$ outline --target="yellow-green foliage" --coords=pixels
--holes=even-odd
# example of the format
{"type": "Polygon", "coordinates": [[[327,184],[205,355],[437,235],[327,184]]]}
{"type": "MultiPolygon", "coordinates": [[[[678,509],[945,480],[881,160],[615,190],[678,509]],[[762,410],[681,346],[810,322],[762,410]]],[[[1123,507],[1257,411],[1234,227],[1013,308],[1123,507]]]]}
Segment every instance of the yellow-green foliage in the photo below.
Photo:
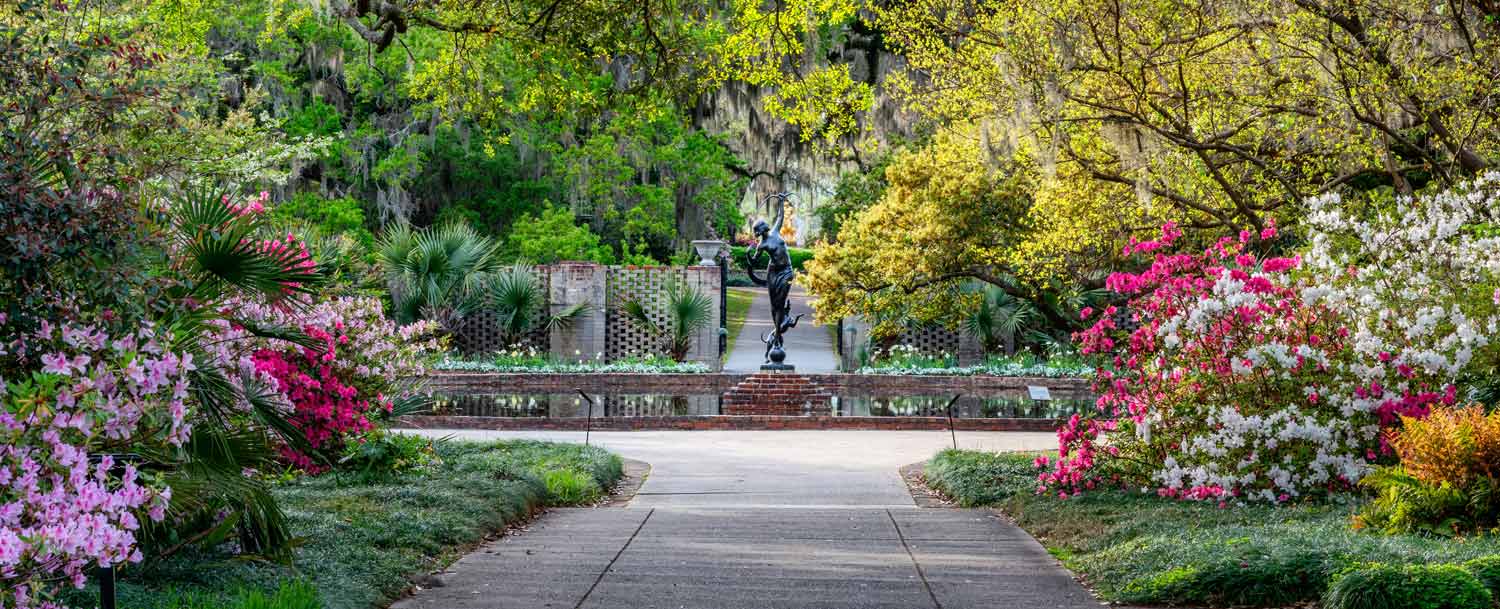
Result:
{"type": "MultiPolygon", "coordinates": [[[[970,304],[952,289],[953,278],[987,272],[1005,263],[1023,232],[1020,224],[1029,203],[1030,173],[1019,167],[990,168],[973,140],[960,133],[943,133],[927,147],[900,153],[887,170],[888,186],[881,200],[849,221],[842,229],[839,242],[817,246],[813,259],[807,263],[806,286],[819,297],[815,304],[819,318],[829,319],[884,310],[899,310],[920,321],[946,320],[970,304]]],[[[892,332],[901,319],[884,318],[875,331],[892,332]]]]}

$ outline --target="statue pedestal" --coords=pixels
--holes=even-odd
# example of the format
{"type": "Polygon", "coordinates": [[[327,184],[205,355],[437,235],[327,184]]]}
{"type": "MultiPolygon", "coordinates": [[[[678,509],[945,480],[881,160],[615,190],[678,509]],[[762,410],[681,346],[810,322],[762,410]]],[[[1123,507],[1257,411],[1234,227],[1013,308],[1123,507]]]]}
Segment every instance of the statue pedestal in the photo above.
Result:
{"type": "Polygon", "coordinates": [[[762,370],[729,389],[722,397],[722,415],[767,415],[782,416],[827,415],[831,409],[831,395],[805,376],[794,374],[792,366],[784,364],[767,364],[762,370]]]}

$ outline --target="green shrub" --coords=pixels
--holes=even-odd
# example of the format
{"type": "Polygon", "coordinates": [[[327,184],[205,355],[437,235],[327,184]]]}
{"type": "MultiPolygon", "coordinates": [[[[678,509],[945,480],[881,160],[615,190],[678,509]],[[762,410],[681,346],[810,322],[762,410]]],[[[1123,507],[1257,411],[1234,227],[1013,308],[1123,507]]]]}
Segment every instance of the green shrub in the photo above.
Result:
{"type": "Polygon", "coordinates": [[[1464,563],[1463,567],[1473,575],[1494,595],[1496,599],[1500,601],[1500,555],[1490,555],[1473,559],[1464,563]]]}
{"type": "Polygon", "coordinates": [[[1352,568],[1337,576],[1325,595],[1324,606],[1328,609],[1489,609],[1494,601],[1492,595],[1474,575],[1456,565],[1402,565],[1368,564],[1352,568]]]}
{"type": "Polygon", "coordinates": [[[1037,469],[1033,464],[1037,453],[994,453],[948,449],[937,454],[925,467],[924,474],[930,487],[943,493],[961,505],[967,507],[993,504],[1017,495],[1034,493],[1037,485],[1037,469]]]}
{"type": "Polygon", "coordinates": [[[360,202],[350,197],[329,199],[312,192],[300,192],[290,199],[275,206],[271,211],[271,217],[277,221],[301,220],[316,228],[323,235],[345,235],[351,238],[367,251],[373,248],[375,241],[373,234],[365,227],[364,211],[360,202]]]}
{"type": "Polygon", "coordinates": [[[1130,603],[1206,605],[1213,606],[1285,606],[1315,599],[1326,584],[1327,574],[1341,568],[1344,564],[1338,555],[1325,552],[1319,545],[1297,537],[1282,539],[1270,536],[1176,538],[1153,535],[1129,541],[1083,558],[1077,562],[1087,570],[1108,580],[1102,586],[1109,598],[1130,603]]]}
{"type": "Polygon", "coordinates": [[[418,435],[389,433],[381,428],[367,434],[359,442],[351,442],[346,446],[339,465],[368,477],[376,477],[405,472],[425,466],[437,460],[434,441],[418,435]]]}
{"type": "Polygon", "coordinates": [[[595,480],[586,474],[580,472],[567,470],[553,470],[545,473],[543,478],[548,494],[550,505],[577,505],[589,503],[598,499],[604,493],[595,480]]]}
{"type": "Polygon", "coordinates": [[[503,255],[508,259],[537,264],[549,264],[561,261],[581,261],[614,264],[616,260],[613,250],[607,245],[602,244],[599,236],[591,231],[588,226],[578,224],[572,210],[566,207],[559,207],[546,203],[539,215],[525,214],[513,224],[511,233],[504,242],[503,255]]]}

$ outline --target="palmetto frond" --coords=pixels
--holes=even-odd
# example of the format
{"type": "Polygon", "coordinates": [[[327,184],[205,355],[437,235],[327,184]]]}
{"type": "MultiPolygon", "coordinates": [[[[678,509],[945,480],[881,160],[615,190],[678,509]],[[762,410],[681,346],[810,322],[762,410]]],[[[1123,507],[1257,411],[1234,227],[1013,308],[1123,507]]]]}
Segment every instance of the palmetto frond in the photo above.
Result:
{"type": "Polygon", "coordinates": [[[158,554],[168,555],[192,544],[211,548],[235,533],[245,550],[272,560],[289,560],[295,543],[284,515],[265,482],[258,478],[244,475],[247,469],[267,471],[277,468],[277,449],[264,432],[254,427],[227,428],[210,425],[195,427],[191,437],[183,447],[184,457],[180,465],[167,473],[165,482],[173,491],[168,524],[152,525],[145,533],[158,554]],[[181,533],[170,535],[173,527],[181,533]]]}
{"type": "Polygon", "coordinates": [[[680,361],[685,359],[695,335],[711,321],[713,304],[710,298],[700,290],[692,286],[673,282],[667,289],[667,301],[672,329],[672,354],[675,360],[680,361]]]}
{"type": "Polygon", "coordinates": [[[308,294],[323,281],[323,275],[300,248],[289,247],[280,249],[263,247],[258,237],[262,227],[253,215],[238,215],[224,202],[223,195],[207,190],[201,190],[181,198],[173,207],[174,226],[185,264],[184,273],[194,282],[194,294],[201,299],[218,298],[226,288],[247,292],[269,300],[280,300],[289,294],[308,294]]]}
{"type": "Polygon", "coordinates": [[[675,361],[685,360],[696,334],[710,322],[713,314],[713,301],[696,287],[675,282],[668,285],[665,296],[665,305],[668,322],[666,327],[659,326],[652,318],[645,304],[636,299],[629,299],[622,302],[619,307],[621,314],[628,320],[649,333],[658,336],[675,361]]]}
{"type": "Polygon", "coordinates": [[[997,286],[986,285],[981,288],[978,308],[964,323],[964,328],[988,350],[996,350],[1004,346],[1008,351],[1024,339],[1035,339],[1040,332],[1035,327],[1043,318],[1041,311],[1031,302],[1014,296],[997,286]]]}
{"type": "Polygon", "coordinates": [[[593,308],[591,304],[587,302],[580,302],[567,306],[556,314],[547,316],[543,323],[549,332],[555,329],[559,329],[568,328],[580,318],[589,313],[593,308]]]}
{"type": "Polygon", "coordinates": [[[547,332],[568,327],[578,319],[593,309],[588,302],[574,303],[555,314],[545,315],[545,294],[532,266],[522,263],[516,263],[491,275],[487,288],[487,306],[493,310],[508,341],[520,340],[539,327],[547,332]]]}
{"type": "Polygon", "coordinates": [[[622,302],[619,308],[620,312],[630,321],[649,333],[658,335],[663,332],[655,323],[650,316],[645,306],[638,300],[630,299],[622,302]]]}
{"type": "Polygon", "coordinates": [[[481,304],[485,285],[489,282],[490,275],[500,268],[494,241],[461,223],[415,231],[403,224],[384,233],[377,247],[378,259],[385,271],[398,321],[406,323],[434,315],[460,317],[481,304]]]}
{"type": "Polygon", "coordinates": [[[519,337],[527,333],[543,306],[543,293],[529,265],[516,264],[501,271],[494,276],[489,285],[489,303],[498,318],[500,326],[509,337],[514,338],[519,337]]]}

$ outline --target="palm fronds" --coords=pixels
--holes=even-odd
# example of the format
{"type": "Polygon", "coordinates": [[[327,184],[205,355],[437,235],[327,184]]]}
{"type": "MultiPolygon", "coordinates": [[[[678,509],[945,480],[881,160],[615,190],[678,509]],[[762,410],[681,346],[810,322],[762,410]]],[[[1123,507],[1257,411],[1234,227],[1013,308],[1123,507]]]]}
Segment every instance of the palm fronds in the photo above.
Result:
{"type": "Polygon", "coordinates": [[[665,294],[665,308],[667,323],[664,328],[656,323],[644,303],[637,299],[628,299],[619,304],[619,311],[628,320],[648,333],[658,336],[666,350],[675,361],[685,361],[696,334],[712,321],[713,301],[698,288],[678,282],[668,284],[665,294]]]}
{"type": "Polygon", "coordinates": [[[497,314],[501,330],[508,343],[519,342],[534,331],[540,329],[549,332],[570,327],[574,322],[592,310],[592,306],[586,302],[575,303],[554,314],[545,314],[545,294],[535,274],[534,268],[524,263],[516,263],[494,274],[488,284],[486,305],[497,314]]]}
{"type": "Polygon", "coordinates": [[[515,264],[496,274],[488,286],[489,305],[498,317],[500,328],[506,336],[507,341],[514,341],[527,334],[544,305],[542,290],[531,268],[523,264],[515,264]]]}
{"type": "Polygon", "coordinates": [[[437,228],[429,228],[415,231],[403,225],[386,232],[377,245],[378,259],[387,277],[398,323],[409,323],[422,319],[452,322],[461,318],[480,304],[484,286],[499,267],[496,242],[465,225],[453,224],[437,228]]]}
{"type": "Polygon", "coordinates": [[[1007,354],[1013,354],[1019,343],[1024,341],[1036,342],[1041,336],[1048,336],[1036,328],[1043,320],[1043,315],[1033,303],[1014,296],[997,286],[985,285],[981,290],[978,309],[964,322],[965,329],[980,342],[987,352],[993,352],[1002,350],[1007,354]]]}
{"type": "Polygon", "coordinates": [[[223,294],[226,289],[241,290],[275,302],[290,294],[308,294],[323,281],[323,274],[312,262],[306,250],[296,245],[283,242],[278,246],[271,240],[258,239],[264,228],[254,215],[236,213],[225,201],[224,195],[208,190],[199,190],[185,196],[176,202],[173,209],[174,226],[185,264],[184,272],[194,285],[194,295],[201,299],[209,299],[223,294]]]}

